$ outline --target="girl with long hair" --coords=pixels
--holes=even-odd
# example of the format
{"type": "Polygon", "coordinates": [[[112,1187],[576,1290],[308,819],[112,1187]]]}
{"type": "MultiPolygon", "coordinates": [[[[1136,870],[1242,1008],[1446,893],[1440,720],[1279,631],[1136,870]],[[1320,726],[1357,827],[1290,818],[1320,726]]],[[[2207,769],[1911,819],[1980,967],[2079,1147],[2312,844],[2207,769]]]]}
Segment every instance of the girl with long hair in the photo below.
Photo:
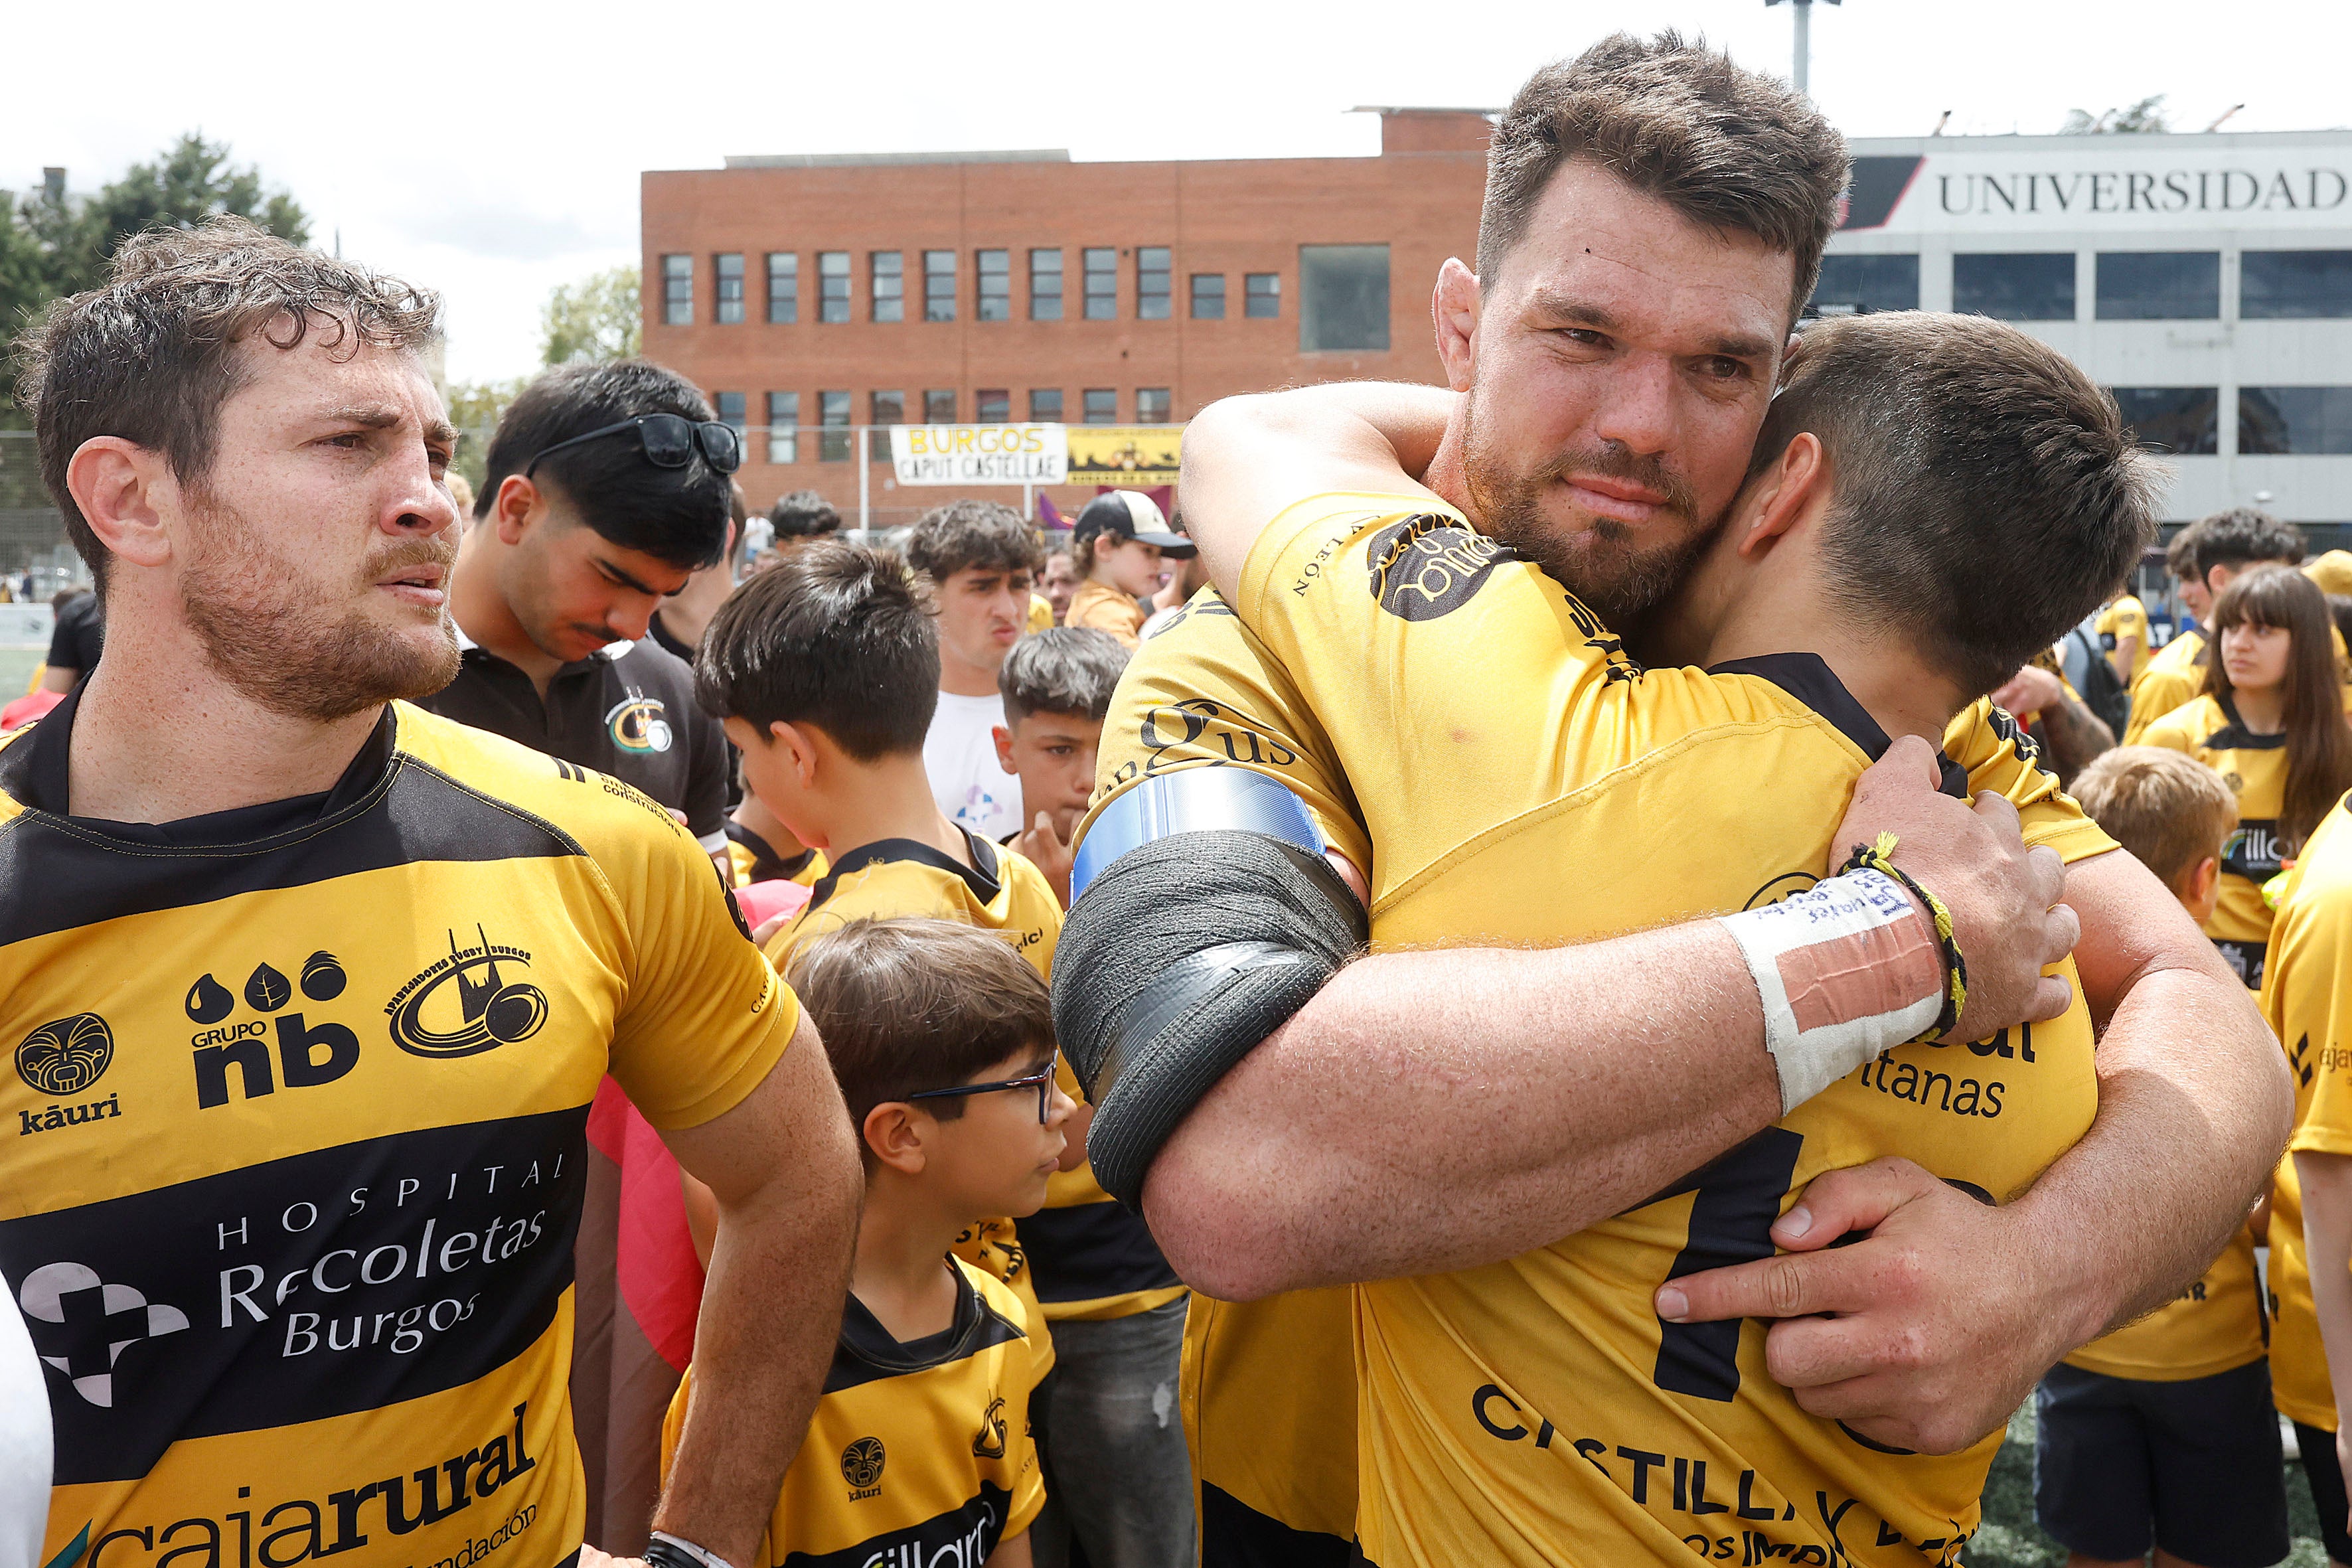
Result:
{"type": "Polygon", "coordinates": [[[2242,824],[2224,847],[2220,901],[2204,929],[2249,986],[2258,988],[2272,918],[2261,889],[2300,848],[2321,819],[2352,786],[2352,725],[2347,722],[2334,651],[2333,625],[2325,594],[2303,574],[2283,565],[2261,565],[2241,574],[2223,590],[2214,605],[2203,693],[2147,727],[2142,743],[2179,750],[2211,766],[2238,795],[2242,824]]]}

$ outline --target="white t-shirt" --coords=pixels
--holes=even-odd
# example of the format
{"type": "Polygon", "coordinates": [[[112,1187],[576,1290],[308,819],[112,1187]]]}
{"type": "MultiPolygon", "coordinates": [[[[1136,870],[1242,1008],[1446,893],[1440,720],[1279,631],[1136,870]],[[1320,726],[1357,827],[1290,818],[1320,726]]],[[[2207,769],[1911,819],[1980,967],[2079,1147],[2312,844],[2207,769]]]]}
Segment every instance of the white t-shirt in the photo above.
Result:
{"type": "Polygon", "coordinates": [[[1021,787],[1018,776],[1002,771],[992,731],[1004,721],[1003,700],[996,696],[963,696],[942,691],[923,747],[924,764],[937,805],[954,821],[991,842],[999,841],[1020,826],[1021,787]]]}
{"type": "Polygon", "coordinates": [[[35,1568],[43,1561],[41,1552],[47,1519],[53,1458],[51,1424],[44,1371],[6,1280],[0,1279],[0,1568],[35,1568]]]}

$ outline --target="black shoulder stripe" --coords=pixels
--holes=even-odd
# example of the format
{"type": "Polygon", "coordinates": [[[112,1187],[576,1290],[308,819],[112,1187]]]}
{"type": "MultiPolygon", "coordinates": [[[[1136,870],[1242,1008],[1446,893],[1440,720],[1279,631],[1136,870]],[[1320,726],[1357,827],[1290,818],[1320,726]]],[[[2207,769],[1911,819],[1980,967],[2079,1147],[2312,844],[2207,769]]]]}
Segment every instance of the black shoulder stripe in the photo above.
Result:
{"type": "MultiPolygon", "coordinates": [[[[1883,728],[1818,656],[1808,652],[1762,656],[1729,661],[1708,668],[1708,674],[1750,674],[1777,686],[1827,721],[1874,762],[1883,756],[1893,742],[1883,728]]],[[[1967,773],[1938,749],[1939,791],[1963,800],[1969,798],[1967,773]]]]}
{"type": "Polygon", "coordinates": [[[953,1329],[911,1348],[892,1341],[854,1296],[847,1302],[843,1327],[822,1392],[828,1394],[877,1381],[922,1373],[980,1354],[992,1347],[1027,1338],[1023,1329],[995,1310],[983,1295],[959,1278],[963,1289],[953,1329]]]}
{"type": "Polygon", "coordinates": [[[582,846],[551,823],[404,754],[396,760],[384,787],[349,810],[297,830],[242,845],[186,847],[119,842],[65,817],[28,810],[0,827],[0,947],[42,935],[134,914],[199,906],[249,892],[296,888],[423,861],[480,862],[583,855],[582,846]]]}

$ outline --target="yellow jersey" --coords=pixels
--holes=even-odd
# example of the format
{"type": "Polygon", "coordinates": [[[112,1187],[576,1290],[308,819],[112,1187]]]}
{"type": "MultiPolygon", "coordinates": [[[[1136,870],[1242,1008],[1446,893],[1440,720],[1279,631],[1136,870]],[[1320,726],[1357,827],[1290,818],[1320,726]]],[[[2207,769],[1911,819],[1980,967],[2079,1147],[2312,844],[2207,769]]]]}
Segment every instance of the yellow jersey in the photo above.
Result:
{"type": "Polygon", "coordinates": [[[1032,635],[1049,629],[1055,625],[1051,602],[1042,595],[1033,593],[1024,628],[1024,634],[1032,635]]]}
{"type": "Polygon", "coordinates": [[[2147,1316],[2088,1343],[2063,1359],[2069,1366],[2117,1378],[2152,1382],[2177,1382],[2220,1374],[2263,1358],[2271,1334],[2256,1273],[2254,1237],[2242,1228],[2216,1260],[2176,1298],[2147,1316]]]}
{"type": "Polygon", "coordinates": [[[2151,656],[2147,666],[2131,687],[2131,714],[2121,744],[2140,744],[2148,727],[2195,698],[2204,689],[2206,674],[2202,658],[2208,641],[2201,631],[2191,629],[2179,633],[2151,656]]]}
{"type": "Polygon", "coordinates": [[[2274,1183],[2271,1226],[2272,1366],[2274,1402],[2282,1412],[2304,1425],[2332,1431],[2337,1427],[2336,1405],[2312,1301],[2299,1184],[2293,1155],[2297,1152],[2352,1155],[2352,834],[2345,830],[2347,805],[2341,800],[2322,821],[2292,870],[2278,906],[2261,1002],[2266,1018],[2286,1051],[2295,1091],[2294,1127],[2274,1183]]]}
{"type": "MultiPolygon", "coordinates": [[[[959,1289],[955,1317],[948,1331],[913,1342],[899,1342],[852,1294],[820,1399],[771,1515],[757,1561],[764,1568],[916,1568],[934,1563],[979,1568],[1001,1542],[1030,1528],[1045,1496],[1029,1419],[1030,1396],[1046,1367],[1031,1344],[1028,1308],[1013,1290],[978,1268],[950,1257],[959,1289]]],[[[690,1366],[670,1405],[662,1433],[661,1470],[665,1484],[691,1397],[694,1370],[690,1366]]]]}
{"type": "MultiPolygon", "coordinates": [[[[2062,1018],[1966,1046],[1913,1045],[1890,1052],[1650,1202],[1548,1247],[1478,1269],[1356,1287],[1360,1548],[1379,1564],[1685,1562],[1795,1553],[1874,1563],[1954,1562],[1971,1531],[1998,1433],[1957,1456],[1894,1455],[1802,1410],[1764,1369],[1762,1324],[1673,1325],[1654,1315],[1652,1292],[1669,1277],[1770,1254],[1769,1224],[1814,1174],[1898,1152],[1990,1204],[2020,1193],[2089,1127],[2096,1104],[2093,1032],[2079,988],[2062,1018]]],[[[1831,839],[1857,775],[1889,742],[1820,659],[1805,653],[1744,661],[1717,672],[1641,669],[1575,596],[1449,511],[1400,497],[1318,496],[1276,518],[1245,564],[1241,614],[1302,689],[1354,781],[1372,844],[1373,948],[1552,943],[1757,905],[1811,884],[1842,855],[1831,839]]],[[[1987,734],[2035,840],[2076,858],[2113,847],[2032,763],[2012,725],[1979,710],[1962,719],[1987,734]]],[[[1964,794],[1972,779],[1947,758],[1947,789],[1964,794]]]]}
{"type": "Polygon", "coordinates": [[[825,876],[830,868],[822,851],[804,847],[796,857],[781,857],[765,838],[730,819],[724,826],[733,887],[741,888],[761,880],[780,879],[811,887],[825,876]]]}
{"type": "Polygon", "coordinates": [[[2263,885],[2277,875],[2283,863],[2277,835],[2287,777],[2286,735],[2252,733],[2219,699],[2200,696],[2147,728],[2141,743],[2182,752],[2218,773],[2238,798],[2241,823],[2222,847],[2220,891],[2215,910],[2203,929],[2248,987],[2259,988],[2273,916],[2262,895],[2263,885]]]}
{"type": "Polygon", "coordinates": [[[0,745],[0,1011],[16,1069],[0,1081],[0,1119],[15,1134],[0,1162],[0,1266],[49,1372],[57,1462],[45,1557],[84,1539],[89,1561],[289,1562],[357,1550],[352,1561],[432,1563],[471,1552],[521,1568],[564,1563],[583,1542],[584,1491],[567,1394],[573,1326],[572,1244],[584,1194],[587,1113],[608,1070],[656,1128],[691,1128],[730,1110],[762,1080],[792,1038],[800,1009],[744,932],[696,842],[658,805],[624,784],[398,703],[330,792],[153,826],[66,817],[72,700],[0,745]]]}
{"type": "Polygon", "coordinates": [[[2125,638],[2136,639],[2137,648],[2125,684],[2135,686],[2146,670],[2152,657],[2149,642],[2148,618],[2142,602],[2128,593],[2112,601],[2102,612],[2095,625],[2104,651],[2112,654],[2125,638]]]}
{"type": "Polygon", "coordinates": [[[1079,583],[1063,623],[1066,626],[1097,629],[1108,633],[1132,652],[1139,645],[1139,633],[1147,616],[1132,597],[1113,586],[1090,578],[1079,583]]]}
{"type": "MultiPolygon", "coordinates": [[[[1208,1568],[1241,1562],[1345,1559],[1356,1516],[1356,1410],[1349,1291],[1339,1286],[1233,1304],[1193,1292],[1188,1307],[1179,1396],[1199,1501],[1201,1559],[1208,1568]]],[[[1200,767],[1239,767],[1282,782],[1304,801],[1327,840],[1362,869],[1372,858],[1346,777],[1294,683],[1213,590],[1204,587],[1141,647],[1117,687],[1102,729],[1096,794],[1077,842],[1105,805],[1148,777],[1200,767]]]]}
{"type": "MultiPolygon", "coordinates": [[[[1014,945],[1042,977],[1047,978],[1064,916],[1051,885],[1026,858],[961,828],[969,865],[913,840],[885,840],[847,851],[814,887],[810,902],[793,923],[770,940],[779,964],[792,947],[856,919],[920,915],[952,920],[997,932],[1014,945]]],[[[1018,1225],[1004,1217],[986,1220],[959,1255],[992,1269],[1038,1304],[1043,1320],[1118,1318],[1161,1305],[1182,1293],[1182,1285],[1160,1254],[1141,1219],[1115,1203],[1084,1165],[1050,1177],[1045,1208],[1018,1225]]],[[[1058,1068],[1062,1089],[1076,1098],[1079,1087],[1066,1062],[1058,1068]]]]}

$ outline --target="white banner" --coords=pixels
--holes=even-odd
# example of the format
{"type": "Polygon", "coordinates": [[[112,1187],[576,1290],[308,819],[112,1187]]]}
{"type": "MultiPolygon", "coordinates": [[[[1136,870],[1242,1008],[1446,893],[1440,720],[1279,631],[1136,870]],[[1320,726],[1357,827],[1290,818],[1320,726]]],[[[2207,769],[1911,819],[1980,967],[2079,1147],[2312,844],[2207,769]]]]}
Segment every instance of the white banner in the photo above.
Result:
{"type": "Polygon", "coordinates": [[[2001,233],[2029,230],[2278,231],[2339,229],[2352,224],[2352,148],[2334,141],[2305,146],[2172,144],[2186,138],[2084,135],[2064,149],[2004,150],[1930,147],[1923,156],[1858,156],[1846,226],[1847,231],[2001,233]]]}
{"type": "Polygon", "coordinates": [[[1008,424],[1004,425],[895,426],[888,427],[897,483],[907,486],[1045,485],[1064,483],[1067,466],[1066,427],[1058,424],[1008,424]]]}

